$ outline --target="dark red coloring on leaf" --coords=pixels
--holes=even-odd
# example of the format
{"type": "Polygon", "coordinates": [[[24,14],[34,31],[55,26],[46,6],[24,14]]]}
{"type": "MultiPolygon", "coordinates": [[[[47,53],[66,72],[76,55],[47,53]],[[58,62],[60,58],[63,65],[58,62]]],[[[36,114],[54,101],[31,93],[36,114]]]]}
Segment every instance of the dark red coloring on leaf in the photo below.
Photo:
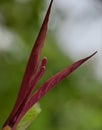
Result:
{"type": "Polygon", "coordinates": [[[82,64],[94,55],[96,54],[96,52],[91,55],[88,57],[80,60],[76,62],[70,66],[66,68],[54,75],[42,84],[36,92],[33,92],[33,91],[41,77],[42,77],[44,73],[46,68],[47,59],[45,56],[40,62],[40,56],[44,43],[46,35],[49,18],[50,13],[53,0],[51,0],[50,4],[48,9],[43,23],[41,27],[40,31],[36,40],[27,64],[27,65],[23,78],[21,85],[16,102],[12,111],[7,120],[4,124],[3,126],[3,130],[5,130],[5,128],[11,128],[12,130],[16,130],[16,128],[18,124],[21,119],[30,108],[37,102],[51,89],[57,84],[69,75],[75,70],[82,64]]]}

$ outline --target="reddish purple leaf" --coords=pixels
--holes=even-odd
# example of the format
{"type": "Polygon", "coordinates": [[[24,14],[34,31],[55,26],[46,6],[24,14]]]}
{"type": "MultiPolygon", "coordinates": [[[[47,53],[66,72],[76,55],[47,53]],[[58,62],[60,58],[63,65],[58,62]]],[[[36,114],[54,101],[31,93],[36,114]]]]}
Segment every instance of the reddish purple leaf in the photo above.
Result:
{"type": "Polygon", "coordinates": [[[50,78],[44,83],[42,84],[38,90],[34,93],[33,92],[33,91],[41,77],[42,77],[45,71],[46,67],[47,58],[45,57],[43,58],[41,62],[40,61],[40,56],[46,35],[49,18],[50,13],[53,0],[51,0],[50,4],[45,17],[44,21],[42,25],[39,33],[35,43],[28,61],[27,65],[23,78],[21,85],[16,102],[12,111],[6,122],[5,122],[3,126],[3,130],[9,130],[10,128],[13,130],[15,130],[17,125],[21,119],[30,108],[37,102],[51,89],[57,84],[69,75],[75,70],[82,64],[94,55],[96,54],[96,52],[91,55],[88,57],[76,62],[69,67],[66,68],[56,74],[50,78]]]}
{"type": "Polygon", "coordinates": [[[51,89],[61,81],[69,75],[74,71],[82,64],[97,53],[96,51],[95,53],[94,53],[91,55],[87,57],[76,62],[70,66],[59,72],[54,75],[41,85],[41,86],[33,95],[25,105],[25,106],[18,119],[18,123],[22,117],[22,115],[23,117],[25,113],[37,102],[51,89]]]}
{"type": "Polygon", "coordinates": [[[50,13],[52,4],[53,2],[53,0],[51,0],[50,4],[48,9],[43,23],[37,38],[33,48],[27,64],[27,65],[24,75],[21,85],[17,99],[13,109],[10,115],[4,125],[4,126],[10,122],[11,119],[12,121],[15,115],[19,109],[19,108],[22,104],[27,95],[27,91],[29,91],[29,83],[31,79],[32,75],[35,75],[37,71],[39,64],[40,56],[42,48],[44,44],[44,42],[46,35],[47,29],[49,18],[50,13]]]}

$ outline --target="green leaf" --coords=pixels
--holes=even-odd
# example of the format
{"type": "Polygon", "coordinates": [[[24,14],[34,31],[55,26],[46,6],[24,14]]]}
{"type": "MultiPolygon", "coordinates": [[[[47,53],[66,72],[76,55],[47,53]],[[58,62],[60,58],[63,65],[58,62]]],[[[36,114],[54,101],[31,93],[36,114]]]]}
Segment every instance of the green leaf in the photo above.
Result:
{"type": "Polygon", "coordinates": [[[36,118],[41,111],[40,104],[38,103],[36,103],[24,116],[21,120],[17,127],[17,130],[25,130],[36,118]]]}

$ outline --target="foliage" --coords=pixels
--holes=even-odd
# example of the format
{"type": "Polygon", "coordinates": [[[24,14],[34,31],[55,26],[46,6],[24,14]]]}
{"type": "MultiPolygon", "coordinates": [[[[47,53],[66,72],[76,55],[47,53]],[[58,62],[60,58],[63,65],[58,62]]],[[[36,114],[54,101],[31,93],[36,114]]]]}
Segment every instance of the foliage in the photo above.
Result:
{"type": "MultiPolygon", "coordinates": [[[[46,96],[41,102],[42,111],[39,116],[35,121],[28,129],[30,130],[35,129],[40,130],[44,129],[45,130],[69,130],[67,129],[74,130],[97,130],[95,129],[101,130],[102,128],[101,121],[102,123],[102,118],[101,113],[102,115],[101,105],[102,99],[101,88],[101,84],[94,78],[92,70],[91,65],[87,64],[82,68],[66,79],[48,94],[46,96]]],[[[16,98],[24,70],[27,60],[26,56],[29,55],[30,49],[38,31],[40,26],[42,15],[46,5],[44,0],[43,1],[39,0],[11,0],[0,0],[0,26],[4,27],[18,36],[21,40],[20,44],[15,41],[12,46],[17,46],[22,47],[21,50],[22,53],[18,54],[19,50],[16,51],[17,48],[15,48],[15,54],[12,49],[7,51],[1,51],[0,54],[0,112],[0,128],[10,112],[16,98]],[[18,60],[17,57],[23,57],[22,60],[18,60]]],[[[59,70],[63,68],[72,62],[71,59],[64,55],[60,50],[56,44],[57,41],[55,39],[53,33],[49,33],[45,45],[42,55],[47,55],[48,59],[47,69],[45,77],[41,81],[41,83],[50,76],[59,70]]]]}

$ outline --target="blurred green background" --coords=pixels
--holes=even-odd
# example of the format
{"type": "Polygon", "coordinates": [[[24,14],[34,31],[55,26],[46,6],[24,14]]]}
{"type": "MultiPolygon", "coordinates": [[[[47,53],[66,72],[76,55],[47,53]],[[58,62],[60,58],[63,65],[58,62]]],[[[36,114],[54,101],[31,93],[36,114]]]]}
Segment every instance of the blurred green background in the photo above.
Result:
{"type": "MultiPolygon", "coordinates": [[[[47,6],[46,0],[0,0],[0,33],[3,37],[0,37],[0,128],[2,127],[3,123],[9,114],[12,108],[16,98],[22,78],[25,68],[27,61],[29,55],[35,39],[39,31],[47,6]]],[[[101,84],[96,80],[94,75],[92,66],[90,66],[94,63],[90,60],[89,62],[84,65],[70,76],[63,81],[58,85],[43,98],[40,102],[42,111],[38,117],[31,125],[28,130],[36,129],[34,130],[102,130],[102,91],[101,84]]],[[[73,62],[69,57],[63,54],[60,50],[57,44],[57,40],[53,34],[57,31],[49,29],[42,54],[42,56],[47,56],[48,60],[46,73],[40,83],[41,83],[53,74],[65,67],[69,65],[73,62]]],[[[53,22],[48,25],[53,27],[53,22]]],[[[55,16],[52,16],[53,21],[55,16]]],[[[58,28],[55,25],[55,30],[58,28]]],[[[57,16],[57,12],[56,13],[57,16]]]]}

